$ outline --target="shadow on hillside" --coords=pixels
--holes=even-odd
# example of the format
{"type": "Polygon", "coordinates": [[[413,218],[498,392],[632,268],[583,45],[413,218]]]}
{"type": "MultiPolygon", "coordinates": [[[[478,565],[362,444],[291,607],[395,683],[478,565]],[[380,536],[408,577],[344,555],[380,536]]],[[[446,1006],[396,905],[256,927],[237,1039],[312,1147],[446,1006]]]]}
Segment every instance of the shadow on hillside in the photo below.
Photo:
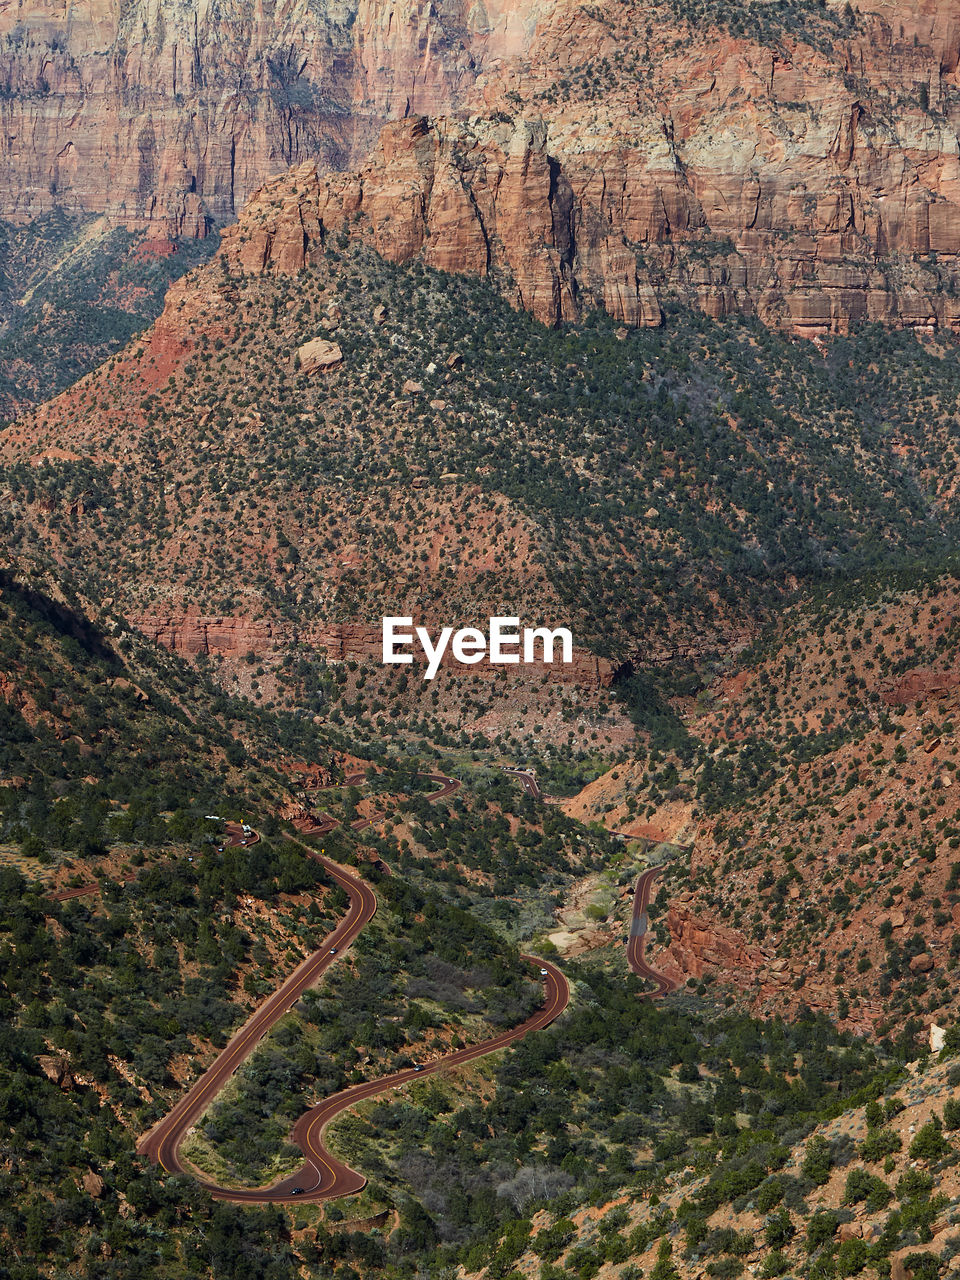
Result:
{"type": "Polygon", "coordinates": [[[0,569],[0,595],[10,602],[25,626],[35,625],[63,639],[68,639],[76,643],[91,657],[105,662],[118,669],[123,667],[121,659],[98,627],[87,617],[73,608],[18,580],[11,571],[0,569]]]}

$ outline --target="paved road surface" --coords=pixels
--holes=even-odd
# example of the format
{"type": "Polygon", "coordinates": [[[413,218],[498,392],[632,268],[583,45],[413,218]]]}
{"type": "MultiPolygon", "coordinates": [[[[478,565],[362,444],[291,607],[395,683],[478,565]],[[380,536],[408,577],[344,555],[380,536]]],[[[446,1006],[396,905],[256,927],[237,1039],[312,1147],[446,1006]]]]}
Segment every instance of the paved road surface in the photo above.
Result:
{"type": "MultiPolygon", "coordinates": [[[[543,1007],[524,1023],[486,1041],[422,1063],[420,1072],[411,1067],[337,1093],[304,1114],[295,1126],[291,1137],[304,1154],[304,1165],[294,1174],[268,1187],[235,1190],[201,1178],[200,1185],[216,1198],[236,1202],[274,1202],[328,1199],[356,1193],[365,1185],[365,1178],[332,1156],[323,1143],[323,1131],[335,1116],[362,1099],[388,1091],[419,1077],[494,1052],[547,1025],[567,1007],[570,989],[562,973],[551,963],[527,956],[523,959],[544,970],[545,1001],[543,1007]]],[[[348,914],[319,950],[305,960],[284,984],[257,1010],[180,1102],[138,1143],[138,1151],[169,1172],[194,1172],[182,1163],[178,1152],[189,1129],[277,1020],[290,1009],[308,987],[314,984],[335,958],[330,949],[345,950],[376,912],[376,897],[369,885],[320,854],[310,853],[351,896],[348,914]]]]}
{"type": "MultiPolygon", "coordinates": [[[[444,798],[458,791],[462,785],[460,781],[440,774],[423,774],[418,775],[436,783],[439,789],[427,796],[431,803],[444,798]]],[[[339,820],[327,814],[320,814],[311,826],[300,829],[298,834],[308,838],[324,835],[340,825],[339,820]]],[[[386,818],[386,813],[369,818],[360,818],[349,824],[353,831],[362,831],[386,818]]],[[[367,780],[364,772],[346,775],[341,786],[360,786],[367,780]]]]}
{"type": "Polygon", "coordinates": [[[535,800],[543,798],[542,792],[537,781],[534,771],[525,769],[504,767],[503,772],[518,779],[521,783],[525,793],[535,800]]]}
{"type": "Polygon", "coordinates": [[[657,988],[647,996],[653,1000],[674,991],[677,984],[649,966],[644,957],[645,942],[649,929],[649,919],[647,911],[654,881],[662,869],[655,866],[643,872],[638,879],[634,896],[634,903],[627,949],[627,961],[634,973],[655,983],[657,988]]]}
{"type": "Polygon", "coordinates": [[[335,958],[331,948],[339,950],[347,948],[376,911],[376,897],[368,885],[319,853],[310,853],[346,891],[350,899],[347,915],[325,941],[323,947],[311,954],[294,972],[254,1013],[234,1036],[212,1065],[170,1112],[139,1141],[138,1150],[170,1172],[184,1172],[177,1151],[188,1130],[239,1066],[253,1051],[277,1020],[293,1006],[307,988],[314,984],[335,958]]]}
{"type": "MultiPolygon", "coordinates": [[[[321,1201],[360,1192],[367,1179],[334,1157],[323,1143],[325,1128],[337,1115],[364,1099],[390,1091],[416,1078],[490,1054],[551,1023],[567,1006],[570,992],[565,976],[552,964],[527,955],[523,960],[540,968],[545,994],[544,1005],[525,1022],[489,1040],[419,1064],[338,1092],[307,1111],[295,1124],[291,1137],[304,1155],[304,1163],[297,1172],[267,1187],[236,1189],[200,1178],[199,1184],[215,1198],[237,1202],[276,1202],[321,1201]]],[[[350,902],[346,916],[324,942],[249,1018],[213,1063],[169,1113],[138,1142],[138,1151],[171,1173],[194,1173],[180,1159],[179,1151],[187,1134],[221,1089],[282,1015],[289,1011],[307,988],[315,984],[340,952],[348,948],[377,909],[376,895],[368,884],[318,852],[309,853],[347,892],[350,902]]],[[[638,878],[626,958],[634,972],[657,984],[649,999],[673,991],[674,983],[645,964],[644,947],[649,925],[647,911],[653,883],[661,869],[652,867],[638,878]]],[[[429,797],[432,801],[454,793],[461,784],[442,775],[427,775],[440,789],[429,797]]],[[[534,774],[524,770],[508,770],[519,777],[529,795],[541,798],[534,774]]],[[[325,817],[310,834],[321,834],[338,824],[325,817]]],[[[230,833],[230,844],[241,844],[242,833],[238,827],[230,833]]],[[[380,819],[374,818],[351,824],[361,831],[380,819]]],[[[363,775],[349,775],[346,785],[357,785],[363,775]]],[[[95,892],[98,886],[83,886],[80,892],[95,892]]],[[[79,897],[77,889],[66,894],[79,897]]]]}
{"type": "MultiPolygon", "coordinates": [[[[356,1193],[365,1185],[365,1178],[332,1156],[323,1143],[323,1131],[334,1117],[364,1098],[384,1093],[418,1077],[495,1052],[547,1025],[567,1007],[570,989],[562,973],[551,963],[526,955],[523,960],[540,967],[546,995],[542,1008],[524,1023],[487,1041],[420,1063],[420,1070],[411,1068],[343,1090],[306,1112],[296,1124],[291,1137],[304,1154],[304,1164],[298,1172],[266,1188],[230,1189],[201,1178],[200,1185],[216,1198],[236,1202],[275,1202],[328,1199],[356,1193]]],[[[349,946],[376,911],[376,897],[369,885],[320,853],[309,852],[346,891],[351,901],[346,917],[316,951],[251,1016],[213,1063],[174,1108],[138,1142],[138,1151],[169,1172],[194,1172],[183,1165],[178,1152],[187,1134],[218,1093],[273,1026],[321,976],[339,953],[349,946]]],[[[426,775],[440,787],[429,798],[433,801],[454,793],[461,783],[438,774],[426,775]]],[[[374,819],[352,824],[357,830],[370,825],[374,819]]],[[[363,775],[352,775],[345,780],[350,786],[363,775]]],[[[317,824],[324,832],[337,823],[332,818],[329,825],[317,824]]]]}
{"type": "MultiPolygon", "coordinates": [[[[362,1100],[400,1086],[419,1076],[431,1074],[450,1066],[467,1062],[506,1047],[534,1031],[544,1028],[566,1008],[569,1000],[569,986],[563,974],[550,962],[524,955],[523,959],[545,971],[543,976],[545,999],[542,1008],[523,1023],[489,1040],[422,1063],[420,1072],[409,1068],[371,1082],[360,1084],[334,1095],[302,1116],[294,1128],[293,1139],[306,1156],[305,1165],[291,1178],[270,1189],[270,1198],[286,1198],[292,1185],[303,1186],[303,1194],[297,1198],[319,1200],[356,1193],[365,1185],[366,1179],[331,1155],[323,1144],[324,1129],[338,1114],[362,1100]]],[[[264,1191],[227,1193],[219,1198],[262,1200],[264,1191]]]]}

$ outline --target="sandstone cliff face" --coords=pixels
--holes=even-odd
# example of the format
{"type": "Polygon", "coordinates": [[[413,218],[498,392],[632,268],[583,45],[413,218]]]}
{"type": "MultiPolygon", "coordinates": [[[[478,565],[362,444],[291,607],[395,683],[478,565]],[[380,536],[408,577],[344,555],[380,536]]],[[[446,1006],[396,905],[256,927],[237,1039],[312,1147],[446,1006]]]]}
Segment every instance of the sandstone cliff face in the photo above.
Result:
{"type": "Polygon", "coordinates": [[[213,221],[228,221],[269,176],[308,162],[323,172],[358,169],[353,178],[331,180],[301,222],[275,228],[282,247],[264,258],[283,271],[309,253],[316,229],[340,226],[358,210],[388,257],[421,255],[435,267],[501,275],[516,302],[545,320],[569,319],[598,304],[627,324],[657,324],[662,300],[677,297],[715,316],[741,311],[813,337],[867,319],[925,329],[958,328],[960,227],[960,18],[948,0],[909,0],[895,9],[873,0],[850,22],[838,0],[781,13],[779,5],[728,6],[693,24],[679,0],[659,4],[494,0],[485,6],[461,0],[300,0],[289,6],[204,3],[185,11],[165,0],[148,8],[86,0],[68,11],[48,2],[0,9],[0,212],[25,217],[59,203],[141,225],[161,220],[178,233],[202,234],[213,221]],[[385,132],[367,164],[361,164],[384,121],[404,120],[385,132]]]}
{"type": "MultiPolygon", "coordinates": [[[[470,127],[415,117],[385,127],[373,156],[356,174],[321,177],[310,164],[269,184],[254,197],[237,226],[226,231],[224,252],[233,265],[247,272],[298,270],[322,255],[328,233],[359,228],[383,256],[400,263],[417,256],[438,269],[501,277],[515,302],[548,323],[579,315],[574,211],[569,188],[548,152],[543,121],[484,120],[470,127]]],[[[660,322],[660,311],[649,287],[640,292],[635,258],[620,238],[608,244],[609,236],[583,242],[582,266],[595,275],[612,312],[627,323],[660,322]]]]}
{"type": "MultiPolygon", "coordinates": [[[[496,278],[513,301],[547,323],[572,320],[596,306],[628,325],[659,325],[662,299],[678,298],[716,317],[741,311],[807,336],[846,330],[851,323],[866,319],[927,330],[960,328],[960,210],[959,161],[939,165],[939,199],[921,200],[900,154],[883,162],[900,170],[882,181],[895,195],[876,196],[879,171],[870,178],[868,159],[844,184],[799,153],[755,179],[716,173],[720,150],[700,152],[701,170],[674,154],[674,169],[650,170],[657,157],[621,145],[604,155],[550,152],[550,133],[542,120],[496,118],[463,123],[414,117],[386,126],[368,162],[350,175],[322,175],[309,163],[271,181],[253,197],[239,224],[226,232],[224,252],[235,266],[247,272],[294,272],[318,259],[331,232],[365,236],[386,258],[401,262],[418,257],[432,267],[496,278]]],[[[817,146],[829,151],[828,132],[845,128],[844,120],[822,125],[817,146]]],[[[863,138],[871,162],[877,158],[874,138],[863,138]]],[[[855,131],[860,117],[854,110],[849,127],[855,131]]]]}
{"type": "Polygon", "coordinates": [[[163,221],[179,234],[202,235],[213,221],[229,221],[264,178],[308,157],[337,168],[364,153],[384,120],[413,111],[451,110],[466,78],[471,80],[484,56],[496,57],[517,44],[536,15],[537,6],[468,6],[460,0],[299,0],[281,5],[269,0],[202,0],[196,5],[85,0],[67,6],[54,0],[28,5],[15,1],[0,8],[0,213],[7,217],[30,217],[55,206],[107,214],[131,226],[163,221]]]}
{"type": "MultiPolygon", "coordinates": [[[[341,623],[310,625],[302,628],[271,621],[253,621],[239,616],[207,616],[189,611],[176,613],[132,615],[130,623],[150,639],[183,657],[193,658],[201,654],[237,659],[250,655],[266,659],[275,658],[299,643],[335,662],[354,660],[382,664],[382,641],[380,627],[365,623],[341,623]]],[[[525,666],[525,679],[530,683],[546,678],[549,682],[591,689],[610,688],[616,676],[615,664],[582,648],[575,648],[571,664],[548,664],[538,661],[525,666]]],[[[478,676],[492,676],[498,671],[485,659],[471,669],[478,676]]],[[[443,669],[458,670],[458,665],[448,651],[441,664],[443,669]]]]}

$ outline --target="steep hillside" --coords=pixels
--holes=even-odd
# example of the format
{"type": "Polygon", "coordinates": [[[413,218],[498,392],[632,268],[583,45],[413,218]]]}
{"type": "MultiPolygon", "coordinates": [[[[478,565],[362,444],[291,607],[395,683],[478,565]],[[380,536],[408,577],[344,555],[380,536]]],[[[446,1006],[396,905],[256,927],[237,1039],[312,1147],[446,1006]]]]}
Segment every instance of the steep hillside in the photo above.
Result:
{"type": "Polygon", "coordinates": [[[0,420],[9,421],[30,406],[49,398],[117,351],[160,314],[169,284],[215,251],[216,237],[177,243],[125,231],[100,217],[69,217],[57,210],[23,225],[0,224],[0,420]]]}
{"type": "MultiPolygon", "coordinates": [[[[518,1256],[528,1235],[516,1219],[540,1206],[559,1216],[618,1196],[664,1194],[684,1161],[736,1169],[738,1147],[750,1150],[750,1170],[780,1169],[791,1137],[855,1100],[878,1093],[897,1069],[881,1055],[807,1015],[793,1027],[758,1023],[689,997],[672,1009],[643,1005],[637,980],[618,972],[575,969],[575,1006],[547,1032],[482,1063],[409,1084],[339,1120],[330,1141],[371,1178],[364,1193],[341,1204],[280,1205],[267,1212],[223,1207],[134,1158],[132,1141],[198,1073],[246,1011],[330,930],[343,906],[327,884],[308,882],[309,863],[287,844],[150,866],[124,891],[107,880],[99,896],[51,904],[6,870],[0,882],[0,974],[7,1021],[0,1044],[5,1076],[4,1123],[18,1156],[6,1172],[0,1234],[12,1258],[10,1276],[175,1277],[188,1269],[209,1277],[287,1276],[339,1260],[359,1263],[364,1274],[396,1277],[437,1264],[474,1268],[490,1256],[505,1229],[518,1256]],[[767,1077],[778,1106],[760,1105],[767,1077]]],[[[377,840],[376,852],[392,856],[393,874],[376,879],[384,911],[373,931],[276,1029],[200,1127],[187,1154],[242,1179],[282,1166],[286,1125],[308,1098],[378,1074],[399,1051],[430,1055],[517,1016],[530,994],[516,977],[516,952],[499,931],[466,918],[463,907],[481,898],[467,876],[392,841],[377,840]]],[[[539,844],[508,839],[515,813],[478,796],[454,830],[471,840],[489,823],[515,888],[544,878],[539,844]]],[[[337,844],[337,858],[355,860],[356,844],[347,834],[337,844]]]]}
{"type": "MultiPolygon", "coordinates": [[[[771,1144],[773,1133],[728,1125],[723,1132],[692,1139],[687,1153],[663,1148],[656,1172],[639,1195],[634,1184],[585,1204],[562,1203],[547,1208],[535,1193],[517,1204],[517,1219],[473,1251],[466,1261],[468,1276],[489,1276],[511,1267],[509,1274],[526,1277],[634,1277],[646,1273],[660,1280],[686,1280],[706,1275],[721,1280],[747,1275],[772,1278],[797,1273],[832,1279],[862,1274],[930,1279],[953,1272],[960,1234],[960,1184],[956,1178],[960,1075],[953,1048],[944,1062],[912,1064],[886,1087],[878,1082],[862,1092],[855,1107],[837,1101],[829,1116],[804,1137],[771,1144]]],[[[737,1093],[748,1080],[758,1085],[773,1104],[768,1056],[758,1043],[759,1059],[739,1062],[738,1077],[693,1080],[684,1091],[689,1127],[701,1099],[737,1093]]]]}
{"type": "MultiPolygon", "coordinates": [[[[201,687],[179,660],[118,629],[92,623],[66,589],[23,570],[4,578],[0,620],[5,763],[31,770],[30,787],[4,780],[4,834],[23,841],[18,853],[0,846],[0,994],[4,1000],[2,1116],[10,1150],[0,1224],[11,1277],[178,1277],[188,1269],[213,1278],[276,1277],[332,1265],[394,1280],[432,1266],[478,1273],[634,1276],[639,1266],[724,1276],[755,1262],[772,1278],[807,1258],[825,1278],[902,1266],[931,1277],[952,1257],[959,1077],[951,1062],[905,1072],[901,1062],[914,1048],[909,1023],[896,1045],[859,1042],[801,1004],[791,1022],[745,1017],[718,986],[687,990],[656,1006],[646,1003],[616,944],[567,966],[574,1003],[548,1030],[503,1054],[367,1102],[335,1124],[329,1141],[371,1180],[361,1195],[342,1204],[239,1210],[213,1202],[134,1157],[134,1141],[212,1058],[238,1023],[336,924],[344,904],[295,844],[279,838],[219,852],[200,819],[211,800],[257,814],[281,779],[251,758],[257,743],[306,750],[295,722],[231,708],[201,687]],[[53,854],[57,871],[99,872],[98,892],[60,903],[10,867],[15,859],[46,874],[53,854]],[[223,732],[240,727],[252,754],[242,767],[223,732]]],[[[516,941],[542,934],[578,877],[624,865],[613,841],[523,797],[515,781],[481,770],[443,807],[412,790],[410,769],[388,769],[374,779],[374,807],[394,809],[380,830],[327,833],[328,850],[376,884],[383,908],[368,938],[277,1027],[194,1134],[187,1154],[206,1168],[241,1181],[285,1168],[287,1125],[306,1100],[381,1071],[406,1054],[432,1055],[522,1015],[533,995],[516,974],[516,941]]],[[[934,582],[916,596],[915,633],[897,627],[876,677],[882,690],[930,636],[922,666],[945,672],[953,666],[950,583],[934,582]]],[[[786,657],[816,665],[817,620],[801,614],[786,620],[786,657]]],[[[860,590],[853,615],[881,635],[894,599],[860,590]]],[[[349,822],[357,797],[324,800],[349,822]]],[[[770,644],[753,656],[756,670],[780,660],[770,644]]],[[[835,636],[841,613],[833,600],[822,614],[835,636]]],[[[683,876],[665,872],[671,901],[683,876]]],[[[772,733],[778,718],[754,707],[772,733]]]]}
{"type": "Polygon", "coordinates": [[[690,847],[667,874],[655,907],[656,936],[666,949],[655,962],[693,985],[717,981],[758,1012],[805,1005],[828,1012],[850,1028],[893,1037],[923,1035],[930,1025],[952,1026],[958,1014],[955,969],[960,955],[960,828],[956,819],[958,618],[960,593],[955,573],[928,575],[915,571],[837,586],[816,605],[790,609],[751,652],[748,664],[730,660],[704,678],[695,698],[680,694],[673,700],[674,724],[656,751],[621,763],[562,807],[579,819],[690,847]]]}
{"type": "Polygon", "coordinates": [[[552,332],[502,302],[490,284],[412,264],[398,267],[343,231],[295,275],[235,269],[259,234],[266,196],[227,238],[215,262],[174,286],[158,324],[105,367],[0,435],[11,542],[71,566],[91,598],[104,598],[148,634],[181,653],[212,655],[226,688],[322,711],[335,698],[330,663],[362,664],[338,713],[362,719],[369,740],[383,735],[379,714],[392,708],[417,735],[464,743],[500,737],[575,745],[623,743],[629,727],[605,691],[631,671],[744,644],[766,615],[799,586],[900,557],[938,556],[954,536],[956,362],[952,338],[937,347],[873,330],[819,352],[740,321],[714,322],[679,308],[663,329],[629,332],[599,318],[575,332],[552,332]],[[379,666],[379,620],[384,613],[414,614],[435,627],[503,614],[573,627],[579,658],[571,668],[443,673],[432,685],[379,666]]]}
{"type": "Polygon", "coordinates": [[[272,824],[275,814],[293,799],[294,765],[305,761],[326,778],[339,778],[342,749],[329,730],[308,721],[269,714],[240,699],[231,700],[189,665],[131,632],[117,616],[92,608],[69,586],[46,574],[11,565],[0,569],[0,862],[56,882],[66,882],[73,870],[85,881],[96,866],[114,875],[146,841],[158,847],[186,841],[207,845],[221,828],[203,820],[203,813],[225,810],[229,818],[257,810],[272,824]]]}

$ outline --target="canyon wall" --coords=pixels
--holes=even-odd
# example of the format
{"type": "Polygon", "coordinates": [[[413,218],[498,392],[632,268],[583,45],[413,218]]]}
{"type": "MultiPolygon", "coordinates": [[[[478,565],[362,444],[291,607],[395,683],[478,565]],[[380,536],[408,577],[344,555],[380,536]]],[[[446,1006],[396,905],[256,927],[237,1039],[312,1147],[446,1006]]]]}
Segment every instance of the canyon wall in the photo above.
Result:
{"type": "MultiPolygon", "coordinates": [[[[354,660],[380,665],[382,661],[381,627],[365,623],[337,623],[301,628],[267,620],[253,621],[239,616],[207,616],[187,611],[174,614],[133,616],[130,623],[150,639],[182,657],[194,658],[200,654],[218,656],[235,661],[250,655],[270,661],[297,647],[320,653],[335,662],[354,660]]],[[[495,667],[485,658],[470,669],[479,676],[493,676],[497,671],[522,672],[528,684],[546,678],[549,682],[591,689],[610,688],[618,672],[615,664],[581,647],[574,647],[572,663],[536,661],[521,668],[495,667]]],[[[462,670],[448,649],[440,665],[445,670],[462,670]]],[[[413,673],[422,674],[423,661],[415,649],[413,673]]],[[[433,635],[440,629],[425,623],[433,635]]]]}
{"type": "MultiPolygon", "coordinates": [[[[330,233],[365,236],[382,255],[398,263],[418,257],[432,267],[494,277],[514,303],[550,324],[578,318],[590,308],[601,308],[626,325],[659,325],[663,301],[675,298],[717,317],[739,312],[813,338],[866,319],[929,331],[960,328],[960,167],[956,156],[941,165],[939,188],[921,193],[902,156],[885,158],[886,172],[848,174],[842,181],[800,156],[757,179],[715,173],[720,151],[703,152],[704,168],[698,173],[688,161],[615,143],[602,155],[577,149],[551,154],[549,129],[543,119],[500,115],[468,122],[413,117],[385,126],[370,159],[351,174],[322,174],[310,162],[274,179],[254,195],[237,225],[225,232],[224,253],[236,270],[295,272],[322,256],[330,233]]],[[[859,129],[856,111],[848,123],[856,136],[849,144],[876,158],[877,139],[859,129]]]]}
{"type": "MultiPolygon", "coordinates": [[[[341,226],[359,212],[381,251],[398,260],[419,254],[433,266],[498,276],[517,304],[552,323],[600,305],[625,324],[659,324],[663,301],[677,298],[716,316],[740,312],[812,337],[867,319],[926,330],[956,329],[960,312],[960,90],[960,17],[948,0],[780,5],[732,3],[697,14],[680,0],[605,0],[587,7],[568,1],[293,0],[288,4],[207,0],[195,7],[86,0],[70,7],[46,0],[38,6],[0,5],[0,216],[26,218],[57,205],[193,236],[233,219],[254,191],[273,176],[308,164],[325,178],[313,207],[301,206],[304,223],[276,227],[263,263],[286,271],[316,251],[314,232],[341,226]]],[[[270,198],[292,199],[289,178],[270,198]]]]}
{"type": "Polygon", "coordinates": [[[460,0],[254,0],[203,0],[189,7],[166,0],[119,2],[115,0],[44,0],[28,6],[18,1],[0,6],[0,217],[24,219],[61,205],[72,212],[104,213],[130,226],[157,224],[176,234],[201,235],[215,222],[231,221],[253,189],[269,176],[309,157],[329,167],[339,168],[363,155],[384,120],[414,111],[449,111],[485,57],[497,57],[522,42],[539,6],[469,5],[460,0]]]}

